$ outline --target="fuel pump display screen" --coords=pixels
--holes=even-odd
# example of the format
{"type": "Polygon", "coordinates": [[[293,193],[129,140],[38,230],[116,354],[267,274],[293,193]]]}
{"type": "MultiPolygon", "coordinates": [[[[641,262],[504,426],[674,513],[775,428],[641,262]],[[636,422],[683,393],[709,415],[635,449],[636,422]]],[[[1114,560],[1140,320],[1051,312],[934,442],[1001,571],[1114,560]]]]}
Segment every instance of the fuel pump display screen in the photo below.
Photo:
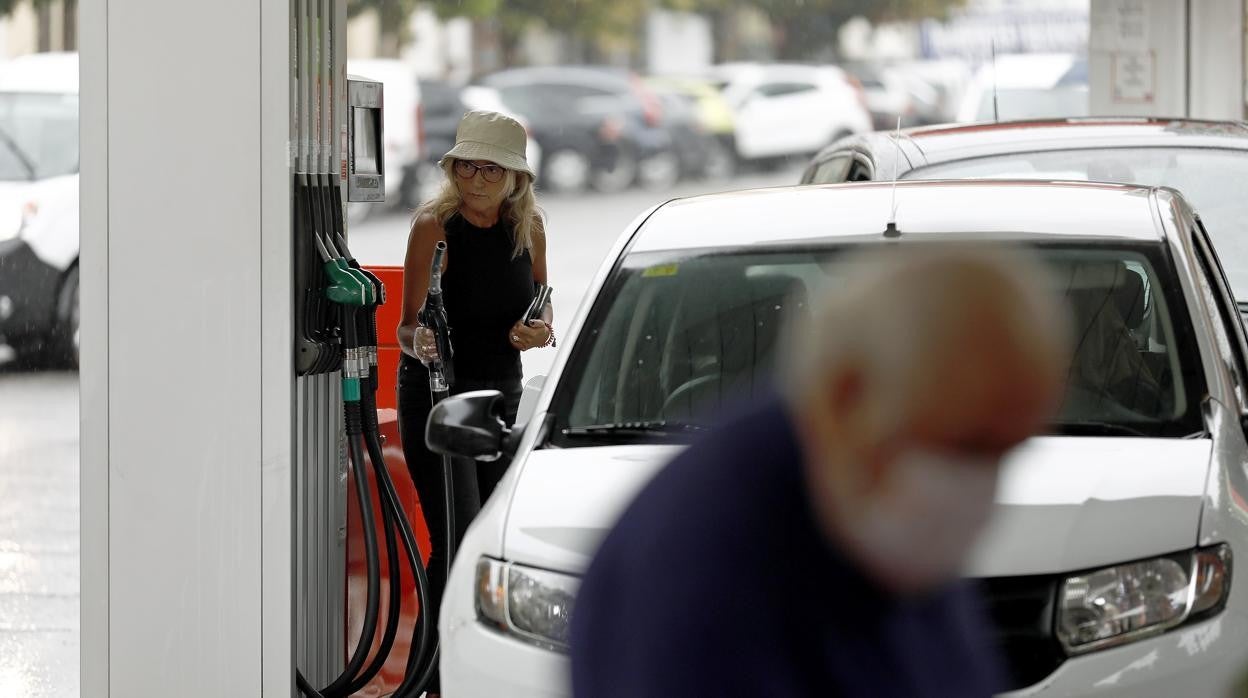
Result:
{"type": "Polygon", "coordinates": [[[353,108],[353,140],[354,172],[358,174],[368,174],[375,175],[380,174],[380,154],[378,149],[379,141],[376,121],[380,110],[365,108],[353,108]]]}
{"type": "Polygon", "coordinates": [[[348,202],[380,202],[385,200],[385,162],[383,125],[384,91],[383,84],[377,81],[348,75],[348,99],[349,113],[347,117],[350,133],[347,141],[349,145],[348,164],[348,202]]]}

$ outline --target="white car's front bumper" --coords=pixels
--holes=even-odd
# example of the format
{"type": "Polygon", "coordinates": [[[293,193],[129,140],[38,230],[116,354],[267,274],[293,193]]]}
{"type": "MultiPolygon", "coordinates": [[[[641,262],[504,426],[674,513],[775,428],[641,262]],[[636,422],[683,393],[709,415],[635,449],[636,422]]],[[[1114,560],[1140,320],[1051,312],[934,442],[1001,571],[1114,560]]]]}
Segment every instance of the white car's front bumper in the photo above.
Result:
{"type": "Polygon", "coordinates": [[[1227,611],[1207,621],[1172,631],[1156,637],[1066,660],[1055,672],[1036,685],[1004,695],[1012,698],[1026,696],[1070,696],[1152,698],[1171,698],[1177,696],[1226,696],[1230,685],[1240,677],[1248,675],[1248,665],[1245,661],[1245,649],[1248,645],[1248,626],[1243,615],[1227,611]]]}
{"type": "Polygon", "coordinates": [[[495,698],[501,696],[512,698],[563,698],[571,695],[568,657],[563,654],[536,647],[488,628],[475,620],[470,623],[457,623],[448,628],[449,634],[443,634],[443,653],[440,666],[442,694],[450,698],[495,698]]]}
{"type": "MultiPolygon", "coordinates": [[[[1053,674],[1034,686],[1002,695],[1011,698],[1038,696],[1086,696],[1098,698],[1172,698],[1176,696],[1226,696],[1231,683],[1248,674],[1248,664],[1244,660],[1248,639],[1248,624],[1240,614],[1224,613],[1215,618],[1150,639],[1066,660],[1053,674]]],[[[566,698],[571,695],[567,655],[542,649],[496,632],[476,621],[474,613],[451,622],[443,605],[444,651],[441,668],[443,693],[450,698],[482,698],[506,695],[518,698],[566,698]]],[[[459,588],[471,588],[471,581],[459,588]]]]}
{"type": "Polygon", "coordinates": [[[457,554],[443,599],[439,622],[439,632],[441,640],[440,681],[442,695],[452,698],[561,698],[571,694],[567,655],[535,646],[491,628],[478,621],[475,606],[475,570],[477,562],[483,554],[498,555],[492,552],[494,541],[490,534],[494,518],[501,517],[503,510],[488,508],[468,530],[457,554]]]}

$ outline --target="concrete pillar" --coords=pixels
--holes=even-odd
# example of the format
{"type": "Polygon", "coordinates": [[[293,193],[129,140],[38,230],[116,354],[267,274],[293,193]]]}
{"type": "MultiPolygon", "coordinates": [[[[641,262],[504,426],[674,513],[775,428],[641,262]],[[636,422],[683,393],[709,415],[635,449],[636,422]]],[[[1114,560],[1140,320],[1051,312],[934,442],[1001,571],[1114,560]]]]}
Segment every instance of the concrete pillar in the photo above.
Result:
{"type": "Polygon", "coordinates": [[[82,494],[82,694],[83,698],[157,696],[292,696],[293,689],[291,474],[293,380],[291,323],[290,118],[290,4],[241,0],[190,3],[161,0],[104,1],[81,4],[82,494]]]}
{"type": "Polygon", "coordinates": [[[1090,110],[1096,116],[1160,116],[1238,120],[1244,118],[1244,0],[1092,0],[1089,54],[1090,110]]]}

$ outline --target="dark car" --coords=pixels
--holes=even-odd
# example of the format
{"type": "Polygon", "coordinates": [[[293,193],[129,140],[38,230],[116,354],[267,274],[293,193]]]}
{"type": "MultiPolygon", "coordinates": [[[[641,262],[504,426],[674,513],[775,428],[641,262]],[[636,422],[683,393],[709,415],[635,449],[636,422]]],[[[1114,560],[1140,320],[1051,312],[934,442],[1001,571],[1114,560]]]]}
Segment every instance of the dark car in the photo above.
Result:
{"type": "Polygon", "coordinates": [[[900,140],[885,131],[845,138],[824,149],[809,164],[801,179],[804,185],[893,179],[970,179],[1001,178],[1114,182],[1176,188],[1194,205],[1215,241],[1240,307],[1248,311],[1248,199],[1241,184],[1248,173],[1248,124],[1176,119],[1108,119],[1084,118],[920,128],[901,131],[900,140]]]}
{"type": "Polygon", "coordinates": [[[425,142],[426,159],[437,160],[454,146],[456,133],[460,120],[469,108],[463,100],[461,87],[442,81],[432,80],[421,80],[420,85],[423,108],[423,123],[425,142]]]}
{"type": "Polygon", "coordinates": [[[656,170],[655,163],[672,160],[673,136],[663,125],[661,103],[633,74],[619,69],[590,67],[545,67],[512,69],[488,75],[479,84],[496,89],[505,107],[526,117],[543,153],[542,179],[547,188],[557,191],[577,191],[589,184],[602,191],[618,191],[632,185],[638,178],[656,170]]]}

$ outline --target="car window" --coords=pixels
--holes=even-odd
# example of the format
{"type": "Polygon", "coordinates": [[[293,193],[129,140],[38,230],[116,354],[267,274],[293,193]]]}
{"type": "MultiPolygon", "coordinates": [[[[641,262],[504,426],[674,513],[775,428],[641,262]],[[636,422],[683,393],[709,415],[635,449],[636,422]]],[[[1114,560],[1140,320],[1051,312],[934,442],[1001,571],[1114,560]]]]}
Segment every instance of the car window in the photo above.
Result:
{"type": "Polygon", "coordinates": [[[868,161],[861,157],[856,157],[853,161],[844,180],[850,182],[865,182],[873,180],[872,169],[868,161]]]}
{"type": "MultiPolygon", "coordinates": [[[[628,256],[596,303],[555,396],[556,431],[634,422],[704,423],[732,403],[768,392],[783,326],[791,317],[805,315],[810,294],[835,289],[849,271],[839,263],[841,248],[797,252],[705,254],[675,256],[653,253],[628,256]]],[[[1203,429],[1199,407],[1204,383],[1187,310],[1173,270],[1160,244],[1114,246],[1047,246],[1040,249],[1060,293],[1070,305],[1077,339],[1064,404],[1056,425],[1070,433],[1087,433],[1086,429],[1118,424],[1122,432],[1162,436],[1185,436],[1203,429]]]]}
{"type": "Polygon", "coordinates": [[[1248,300],[1248,197],[1243,194],[1242,175],[1248,165],[1248,151],[1190,148],[1149,148],[1077,149],[1023,153],[960,160],[919,168],[902,175],[907,179],[980,178],[1010,178],[1108,181],[1171,187],[1179,189],[1201,217],[1225,267],[1226,275],[1237,299],[1248,300]]]}
{"type": "Polygon", "coordinates": [[[422,108],[426,118],[434,119],[457,118],[464,112],[464,107],[459,98],[459,89],[444,83],[432,82],[422,82],[420,87],[421,93],[422,108]]]}
{"type": "Polygon", "coordinates": [[[0,180],[7,181],[37,179],[73,174],[78,171],[78,95],[22,93],[0,93],[0,180]]]}
{"type": "Polygon", "coordinates": [[[803,82],[775,82],[761,85],[755,88],[755,94],[765,97],[771,98],[798,94],[813,91],[817,88],[814,84],[803,82]]]}
{"type": "Polygon", "coordinates": [[[846,181],[846,175],[853,161],[851,155],[846,153],[835,155],[817,164],[814,168],[809,180],[810,184],[825,184],[840,183],[846,181]]]}
{"type": "Polygon", "coordinates": [[[1193,237],[1198,261],[1204,276],[1200,281],[1202,288],[1215,309],[1219,326],[1216,330],[1221,352],[1226,362],[1226,366],[1233,378],[1241,412],[1248,408],[1248,366],[1245,362],[1247,348],[1241,316],[1234,301],[1218,258],[1206,231],[1198,221],[1193,237]]]}

